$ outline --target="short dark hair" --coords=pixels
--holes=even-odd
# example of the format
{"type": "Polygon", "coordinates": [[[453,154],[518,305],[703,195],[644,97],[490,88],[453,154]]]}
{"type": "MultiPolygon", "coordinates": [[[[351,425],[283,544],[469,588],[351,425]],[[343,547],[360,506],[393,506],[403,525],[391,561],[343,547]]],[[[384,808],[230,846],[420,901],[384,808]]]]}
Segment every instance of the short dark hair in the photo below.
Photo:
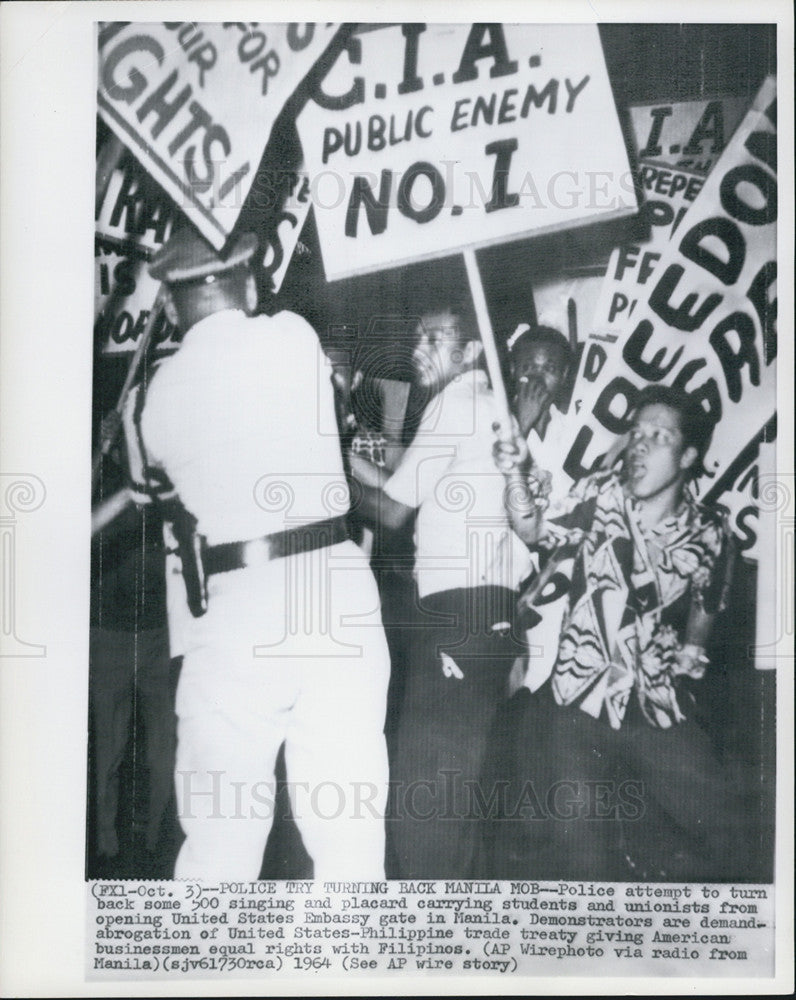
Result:
{"type": "Polygon", "coordinates": [[[529,329],[521,333],[513,343],[510,349],[510,355],[512,359],[518,351],[537,344],[548,344],[556,346],[561,350],[567,366],[571,365],[573,358],[572,350],[566,337],[559,331],[552,327],[540,325],[531,325],[529,329]]]}
{"type": "Polygon", "coordinates": [[[711,443],[714,426],[714,421],[711,416],[694,396],[677,387],[661,385],[649,385],[641,390],[634,406],[631,415],[634,419],[641,409],[647,406],[658,404],[667,406],[678,414],[681,433],[685,447],[695,447],[698,457],[691,468],[692,475],[697,476],[705,472],[703,461],[711,443]]]}
{"type": "Polygon", "coordinates": [[[425,267],[412,284],[407,302],[408,310],[419,319],[447,312],[455,318],[459,341],[463,346],[467,341],[479,340],[479,326],[469,286],[464,269],[445,265],[425,267]]]}
{"type": "Polygon", "coordinates": [[[477,321],[472,307],[464,299],[456,299],[442,302],[438,305],[429,304],[423,307],[422,311],[418,316],[418,326],[424,326],[427,318],[434,316],[449,313],[454,321],[454,327],[459,343],[463,345],[470,341],[479,340],[479,335],[477,321]]]}

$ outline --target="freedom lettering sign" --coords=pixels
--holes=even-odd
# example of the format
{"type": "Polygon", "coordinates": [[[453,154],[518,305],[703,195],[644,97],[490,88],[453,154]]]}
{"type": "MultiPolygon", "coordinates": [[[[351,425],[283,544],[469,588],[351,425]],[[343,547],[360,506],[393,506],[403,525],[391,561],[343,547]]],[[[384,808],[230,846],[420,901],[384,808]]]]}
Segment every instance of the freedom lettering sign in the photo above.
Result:
{"type": "Polygon", "coordinates": [[[641,162],[638,170],[639,186],[645,197],[640,211],[650,229],[650,238],[642,246],[631,245],[614,248],[608,271],[614,280],[606,280],[594,318],[594,330],[600,336],[624,324],[635,308],[640,285],[644,285],[651,276],[664,248],[703,186],[705,176],[711,169],[748,108],[748,102],[740,98],[726,97],[707,101],[692,101],[629,107],[629,113],[641,162]]]}
{"type": "Polygon", "coordinates": [[[196,23],[192,22],[137,23],[113,22],[99,27],[98,113],[217,250],[223,247],[235,223],[252,184],[275,120],[296,88],[330,42],[337,26],[329,24],[196,23]]]}
{"type": "Polygon", "coordinates": [[[611,346],[601,370],[596,401],[581,408],[583,423],[565,461],[566,472],[577,479],[599,464],[602,455],[629,426],[629,417],[640,389],[649,382],[676,385],[695,396],[711,416],[716,431],[705,461],[704,491],[720,478],[739,451],[775,413],[777,169],[775,79],[767,78],[754,103],[657,262],[651,286],[611,346]]]}
{"type": "Polygon", "coordinates": [[[304,107],[297,121],[305,161],[313,183],[313,205],[327,280],[331,280],[525,236],[628,214],[638,209],[634,186],[596,25],[406,24],[351,38],[322,83],[320,93],[304,107]]]}
{"type": "MultiPolygon", "coordinates": [[[[589,294],[577,303],[579,339],[584,341],[572,395],[572,408],[578,413],[593,406],[605,374],[603,370],[609,357],[620,350],[614,346],[621,332],[627,325],[655,273],[656,266],[678,226],[682,223],[690,206],[696,199],[704,183],[704,177],[665,167],[642,163],[637,172],[639,187],[645,195],[639,214],[649,228],[649,237],[642,243],[630,243],[615,247],[611,254],[605,276],[588,279],[589,294]]],[[[544,303],[535,287],[534,294],[539,322],[562,329],[566,327],[559,318],[548,319],[543,317],[544,303]]]]}
{"type": "Polygon", "coordinates": [[[598,334],[607,334],[616,329],[620,329],[632,315],[639,296],[655,271],[655,267],[673,234],[701,189],[704,179],[696,175],[643,163],[639,169],[639,179],[646,196],[641,212],[650,228],[650,237],[642,244],[628,244],[615,248],[610,259],[607,273],[593,317],[592,330],[598,334]]]}

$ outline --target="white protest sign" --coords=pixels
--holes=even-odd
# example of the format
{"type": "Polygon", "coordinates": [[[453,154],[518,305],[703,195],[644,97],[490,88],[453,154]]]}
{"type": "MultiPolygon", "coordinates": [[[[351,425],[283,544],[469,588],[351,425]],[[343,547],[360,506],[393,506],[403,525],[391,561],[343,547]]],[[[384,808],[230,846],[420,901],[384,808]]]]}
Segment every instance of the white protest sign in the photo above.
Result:
{"type": "MultiPolygon", "coordinates": [[[[174,209],[170,201],[150,184],[134,161],[130,160],[112,172],[95,224],[95,302],[96,331],[104,354],[133,352],[146,325],[161,284],[148,274],[147,261],[169,236],[174,209]]],[[[175,329],[162,312],[153,334],[153,345],[157,350],[176,349],[175,329]]]]}
{"type": "Polygon", "coordinates": [[[310,100],[297,120],[305,161],[313,181],[313,203],[327,279],[331,280],[516,238],[632,213],[637,206],[625,148],[596,25],[404,24],[351,39],[322,85],[322,105],[310,100]]]}
{"type": "Polygon", "coordinates": [[[701,189],[705,179],[689,173],[644,164],[639,167],[639,179],[646,196],[640,212],[650,229],[649,238],[642,244],[627,244],[614,249],[592,318],[592,330],[598,334],[617,333],[632,315],[638,299],[653,274],[663,251],[701,189]]]}
{"type": "Polygon", "coordinates": [[[748,101],[742,98],[724,97],[719,99],[631,106],[629,112],[639,159],[647,160],[704,175],[708,174],[721,154],[748,107],[748,101]]]}
{"type": "Polygon", "coordinates": [[[173,203],[152,184],[137,164],[128,158],[111,173],[95,223],[95,230],[109,241],[115,241],[120,249],[130,247],[150,252],[159,249],[168,237],[174,212],[173,203]]]}
{"type": "Polygon", "coordinates": [[[100,115],[217,250],[222,248],[236,221],[252,183],[276,119],[294,90],[330,42],[336,26],[327,24],[196,23],[192,22],[138,23],[113,22],[99,26],[98,110],[100,115]]]}
{"type": "Polygon", "coordinates": [[[750,436],[770,419],[775,410],[776,296],[776,237],[777,205],[775,80],[769,78],[659,261],[650,291],[618,338],[621,351],[613,352],[602,371],[595,405],[582,408],[583,423],[564,463],[569,474],[576,478],[593,468],[617,436],[628,429],[628,417],[640,389],[649,382],[676,385],[694,395],[711,415],[716,429],[706,459],[707,483],[720,476],[750,436]]]}
{"type": "Polygon", "coordinates": [[[704,498],[706,503],[720,503],[727,512],[729,525],[736,537],[738,553],[748,559],[758,559],[760,555],[760,535],[766,519],[760,517],[760,495],[761,479],[767,471],[765,459],[766,451],[776,434],[775,420],[741,447],[733,461],[719,480],[713,483],[704,498]]]}
{"type": "Polygon", "coordinates": [[[748,102],[740,99],[727,98],[722,100],[685,102],[631,107],[630,112],[638,146],[646,153],[656,153],[655,162],[640,162],[638,170],[638,181],[645,197],[639,214],[649,227],[649,238],[642,243],[625,245],[614,248],[594,313],[587,343],[584,349],[573,395],[580,407],[593,404],[595,387],[613,343],[627,323],[652,276],[665,248],[704,184],[704,174],[710,169],[740,120],[748,102]],[[706,159],[701,153],[699,163],[679,157],[683,146],[699,152],[708,142],[714,154],[706,159]],[[681,162],[691,164],[691,170],[675,166],[681,162]],[[665,149],[660,143],[671,142],[665,149]]]}
{"type": "Polygon", "coordinates": [[[309,177],[300,167],[298,170],[285,173],[277,173],[274,179],[275,184],[283,199],[281,210],[271,224],[269,233],[261,237],[262,265],[273,295],[280,290],[311,206],[309,177]]]}
{"type": "MultiPolygon", "coordinates": [[[[146,258],[133,254],[120,255],[103,243],[102,236],[95,239],[95,305],[97,313],[97,325],[103,354],[133,353],[144,330],[161,285],[148,274],[146,258]]],[[[176,329],[168,320],[165,313],[161,313],[152,335],[152,347],[158,351],[177,350],[176,329]]]]}
{"type": "MultiPolygon", "coordinates": [[[[95,259],[95,314],[103,353],[133,352],[142,333],[160,286],[148,273],[148,261],[169,237],[174,209],[173,203],[149,180],[135,161],[129,159],[112,173],[96,220],[95,259]]],[[[264,276],[273,294],[279,291],[310,207],[309,178],[300,169],[296,171],[276,171],[264,181],[280,200],[279,212],[258,232],[264,276]]],[[[175,329],[163,313],[153,333],[153,346],[159,351],[176,349],[175,329]]]]}
{"type": "Polygon", "coordinates": [[[586,336],[572,393],[573,408],[578,412],[592,407],[599,390],[608,358],[621,348],[615,346],[620,333],[626,326],[653,275],[665,248],[704,184],[704,178],[691,173],[648,164],[640,164],[638,172],[639,186],[643,189],[645,198],[640,210],[640,216],[649,227],[649,238],[642,244],[624,244],[614,248],[586,329],[586,336]]]}

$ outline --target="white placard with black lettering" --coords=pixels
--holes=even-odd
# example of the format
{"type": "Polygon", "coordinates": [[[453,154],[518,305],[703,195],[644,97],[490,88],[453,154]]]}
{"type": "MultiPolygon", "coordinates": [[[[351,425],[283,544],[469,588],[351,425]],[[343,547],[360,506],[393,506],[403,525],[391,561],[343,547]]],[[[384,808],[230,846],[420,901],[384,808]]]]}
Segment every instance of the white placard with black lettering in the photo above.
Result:
{"type": "Polygon", "coordinates": [[[635,212],[637,204],[624,143],[596,25],[407,24],[352,38],[325,81],[321,96],[304,108],[297,121],[306,164],[312,176],[315,211],[327,279],[331,280],[454,252],[467,245],[486,246],[529,234],[565,228],[635,212]]]}

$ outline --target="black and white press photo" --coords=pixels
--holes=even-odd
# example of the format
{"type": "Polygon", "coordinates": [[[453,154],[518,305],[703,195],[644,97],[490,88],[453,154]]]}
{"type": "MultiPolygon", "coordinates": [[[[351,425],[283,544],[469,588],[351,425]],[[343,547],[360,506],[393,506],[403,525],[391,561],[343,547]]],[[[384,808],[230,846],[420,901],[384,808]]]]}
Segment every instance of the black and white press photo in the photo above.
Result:
{"type": "Polygon", "coordinates": [[[769,26],[523,25],[280,25],[111,22],[98,27],[95,415],[97,462],[92,564],[89,875],[136,877],[330,876],[771,881],[773,855],[773,676],[756,659],[761,470],[776,440],[776,48],[769,26]]]}
{"type": "MultiPolygon", "coordinates": [[[[89,389],[84,432],[81,717],[70,722],[84,744],[79,780],[83,803],[84,978],[88,985],[258,982],[311,994],[358,972],[372,989],[392,988],[537,989],[552,977],[632,977],[648,991],[663,982],[774,982],[783,874],[783,727],[789,725],[793,479],[787,466],[792,429],[782,358],[792,352],[789,266],[783,283],[778,264],[792,218],[792,68],[777,5],[727,11],[725,23],[568,8],[558,18],[537,4],[487,23],[473,5],[370,21],[337,19],[337,5],[312,7],[313,21],[287,22],[289,12],[255,5],[169,4],[162,6],[101,4],[85,24],[86,58],[93,61],[90,165],[80,212],[94,245],[75,243],[94,310],[80,348],[89,389]]],[[[11,656],[30,656],[13,625],[11,656]]]]}

